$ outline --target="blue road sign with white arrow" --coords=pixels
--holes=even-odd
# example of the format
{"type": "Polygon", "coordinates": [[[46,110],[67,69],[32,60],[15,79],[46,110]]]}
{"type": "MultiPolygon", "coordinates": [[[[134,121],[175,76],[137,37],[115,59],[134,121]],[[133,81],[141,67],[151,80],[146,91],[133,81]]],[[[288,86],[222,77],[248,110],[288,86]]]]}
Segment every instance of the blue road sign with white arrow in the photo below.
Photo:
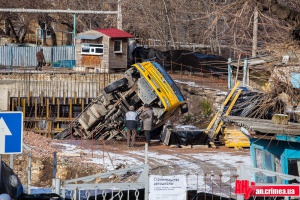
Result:
{"type": "Polygon", "coordinates": [[[10,112],[0,112],[0,154],[18,154],[22,153],[23,137],[23,113],[19,111],[13,112],[14,111],[10,112]]]}

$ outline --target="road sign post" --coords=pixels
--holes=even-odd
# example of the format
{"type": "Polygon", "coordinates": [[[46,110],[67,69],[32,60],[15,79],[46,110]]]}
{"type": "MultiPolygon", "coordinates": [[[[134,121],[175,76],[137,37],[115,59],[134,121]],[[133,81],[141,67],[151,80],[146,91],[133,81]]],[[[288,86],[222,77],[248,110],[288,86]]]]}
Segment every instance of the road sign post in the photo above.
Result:
{"type": "Polygon", "coordinates": [[[23,113],[19,111],[15,112],[0,112],[0,176],[1,178],[1,173],[2,159],[1,155],[4,154],[18,154],[22,153],[23,135],[23,113]]]}
{"type": "Polygon", "coordinates": [[[23,113],[19,111],[15,111],[17,112],[0,112],[0,154],[18,154],[22,153],[23,137],[23,113]]]}

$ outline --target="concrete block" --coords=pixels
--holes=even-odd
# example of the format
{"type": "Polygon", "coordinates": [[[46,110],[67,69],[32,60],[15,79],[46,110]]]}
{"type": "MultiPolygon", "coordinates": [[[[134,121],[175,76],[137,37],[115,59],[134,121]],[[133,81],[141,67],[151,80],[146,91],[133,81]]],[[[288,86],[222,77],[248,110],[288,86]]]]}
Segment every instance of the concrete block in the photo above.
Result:
{"type": "Polygon", "coordinates": [[[208,148],[208,145],[193,145],[192,148],[208,148]]]}
{"type": "Polygon", "coordinates": [[[186,145],[188,146],[182,145],[180,146],[185,149],[192,148],[192,145],[186,145]]]}

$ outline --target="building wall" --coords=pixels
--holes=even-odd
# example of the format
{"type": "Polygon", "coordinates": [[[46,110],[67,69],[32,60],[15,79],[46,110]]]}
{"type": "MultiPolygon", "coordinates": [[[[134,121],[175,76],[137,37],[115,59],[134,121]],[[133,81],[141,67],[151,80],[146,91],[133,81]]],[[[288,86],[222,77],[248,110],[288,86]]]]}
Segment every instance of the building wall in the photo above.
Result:
{"type": "Polygon", "coordinates": [[[110,48],[109,55],[110,55],[109,60],[109,65],[111,70],[118,69],[126,69],[127,67],[127,57],[128,45],[127,38],[125,39],[111,39],[110,46],[109,50],[110,48]],[[114,50],[114,40],[122,40],[122,53],[115,53],[114,50]]]}
{"type": "MultiPolygon", "coordinates": [[[[76,52],[75,50],[76,56],[76,65],[77,67],[96,68],[102,68],[103,55],[89,55],[81,54],[81,46],[83,43],[96,44],[102,44],[103,42],[103,38],[98,38],[100,39],[92,40],[86,40],[76,39],[76,46],[75,44],[76,52]]],[[[105,53],[105,45],[104,47],[104,55],[105,53]]]]}
{"type": "Polygon", "coordinates": [[[0,111],[7,111],[8,109],[9,102],[8,95],[8,91],[9,91],[15,87],[15,82],[10,80],[2,80],[0,83],[0,89],[2,92],[1,91],[0,102],[0,111]]]}
{"type": "MultiPolygon", "coordinates": [[[[69,27],[60,23],[54,22],[52,22],[51,26],[52,26],[56,34],[57,44],[58,46],[65,45],[73,45],[72,34],[73,29],[69,27]]],[[[29,24],[28,30],[26,35],[25,38],[24,43],[29,43],[33,44],[42,45],[42,42],[40,27],[36,19],[32,19],[28,24],[29,24]]],[[[18,32],[22,25],[18,20],[16,21],[12,20],[12,22],[16,31],[18,32]]],[[[6,36],[8,37],[7,41],[3,41],[3,42],[8,43],[14,43],[16,42],[11,32],[11,36],[6,36]]],[[[46,44],[43,44],[45,46],[52,46],[52,42],[51,37],[47,37],[46,40],[46,44]]],[[[5,20],[0,20],[0,26],[4,31],[5,29],[5,20]]],[[[4,45],[2,42],[0,45],[4,45]]]]}
{"type": "Polygon", "coordinates": [[[102,61],[101,66],[102,70],[106,71],[107,72],[110,67],[109,63],[110,55],[110,38],[108,36],[104,35],[103,36],[103,40],[102,42],[104,46],[104,52],[102,58],[103,58],[102,61]]]}
{"type": "MultiPolygon", "coordinates": [[[[70,45],[73,43],[72,36],[72,31],[68,30],[68,27],[59,23],[52,23],[52,28],[53,26],[56,36],[57,44],[58,46],[65,45],[70,45]],[[68,39],[69,36],[69,41],[68,39]]],[[[40,33],[39,27],[40,26],[36,23],[32,25],[31,30],[31,34],[28,34],[25,40],[26,42],[31,43],[35,43],[38,45],[42,45],[42,40],[40,33]]],[[[46,37],[46,44],[43,44],[45,46],[52,46],[52,41],[51,37],[46,37]]]]}
{"type": "Polygon", "coordinates": [[[88,40],[76,39],[76,66],[79,67],[94,68],[98,68],[101,72],[108,71],[108,70],[112,71],[115,69],[126,69],[127,67],[127,54],[128,44],[127,39],[115,39],[118,40],[122,40],[122,53],[115,53],[114,50],[114,39],[112,39],[106,35],[99,33],[103,37],[96,40],[88,40]],[[81,47],[82,43],[99,44],[104,44],[103,55],[85,55],[81,54],[81,47]]]}

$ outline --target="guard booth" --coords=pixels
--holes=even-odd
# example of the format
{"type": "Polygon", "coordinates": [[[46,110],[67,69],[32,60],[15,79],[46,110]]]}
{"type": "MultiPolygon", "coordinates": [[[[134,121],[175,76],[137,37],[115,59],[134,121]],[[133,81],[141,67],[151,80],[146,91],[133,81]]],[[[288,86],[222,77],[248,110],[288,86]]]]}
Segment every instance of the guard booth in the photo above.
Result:
{"type": "Polygon", "coordinates": [[[100,73],[104,72],[119,71],[127,69],[128,45],[128,39],[134,37],[134,36],[121,30],[114,28],[109,28],[107,29],[102,29],[92,30],[84,32],[78,34],[76,38],[76,66],[75,70],[82,71],[87,71],[100,73]]]}

